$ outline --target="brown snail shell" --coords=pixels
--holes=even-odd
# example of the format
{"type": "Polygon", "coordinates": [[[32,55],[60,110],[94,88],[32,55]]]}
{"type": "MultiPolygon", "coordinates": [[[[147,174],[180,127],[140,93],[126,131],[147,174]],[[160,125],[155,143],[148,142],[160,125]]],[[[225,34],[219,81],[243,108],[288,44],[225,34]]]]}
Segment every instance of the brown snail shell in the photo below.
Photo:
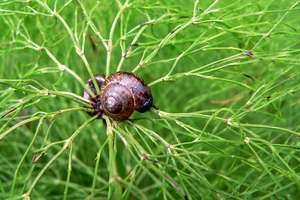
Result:
{"type": "Polygon", "coordinates": [[[100,92],[100,98],[101,106],[105,114],[115,120],[123,120],[128,119],[135,109],[139,112],[144,112],[148,111],[152,107],[157,108],[153,103],[153,98],[150,90],[144,81],[136,75],[130,72],[117,72],[108,77],[102,85],[100,92]]]}

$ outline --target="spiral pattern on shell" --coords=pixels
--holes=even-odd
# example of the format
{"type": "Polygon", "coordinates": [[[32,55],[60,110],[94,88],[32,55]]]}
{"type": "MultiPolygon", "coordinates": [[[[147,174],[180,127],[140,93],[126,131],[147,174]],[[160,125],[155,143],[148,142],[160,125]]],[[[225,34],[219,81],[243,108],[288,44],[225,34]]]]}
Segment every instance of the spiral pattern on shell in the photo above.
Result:
{"type": "Polygon", "coordinates": [[[104,111],[105,114],[116,120],[121,120],[128,119],[131,114],[133,113],[134,109],[134,102],[132,97],[133,95],[131,91],[126,87],[116,82],[113,82],[109,83],[101,90],[100,97],[104,111]]]}
{"type": "Polygon", "coordinates": [[[129,72],[117,72],[106,79],[101,88],[100,96],[100,100],[105,114],[116,120],[121,120],[128,119],[135,109],[139,112],[143,112],[148,111],[151,107],[155,107],[153,104],[153,99],[150,90],[144,81],[134,74],[129,72]]]}

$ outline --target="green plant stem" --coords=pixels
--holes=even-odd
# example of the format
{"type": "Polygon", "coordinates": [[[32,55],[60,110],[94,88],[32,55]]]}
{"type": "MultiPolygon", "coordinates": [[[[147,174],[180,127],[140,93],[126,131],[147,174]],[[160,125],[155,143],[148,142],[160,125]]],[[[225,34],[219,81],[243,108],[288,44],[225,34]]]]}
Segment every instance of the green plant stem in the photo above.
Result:
{"type": "Polygon", "coordinates": [[[16,124],[0,135],[0,141],[7,135],[14,130],[23,125],[28,123],[39,119],[43,117],[39,116],[35,116],[37,117],[33,117],[20,122],[16,124]]]}
{"type": "Polygon", "coordinates": [[[252,50],[256,49],[261,42],[267,37],[270,36],[271,32],[280,24],[287,15],[289,12],[290,11],[299,4],[299,1],[298,1],[293,4],[292,5],[280,18],[277,22],[278,23],[274,24],[270,30],[262,36],[254,46],[252,49],[252,50]]]}
{"type": "MultiPolygon", "coordinates": [[[[56,115],[62,114],[68,112],[82,110],[88,110],[85,108],[80,107],[78,108],[72,108],[61,110],[55,112],[49,113],[42,113],[41,112],[42,116],[30,116],[31,118],[24,120],[16,124],[0,135],[0,141],[6,136],[14,130],[23,125],[28,123],[39,119],[44,117],[49,118],[51,118],[56,115]]],[[[37,112],[36,114],[38,114],[37,112]]]]}
{"type": "MultiPolygon", "coordinates": [[[[82,49],[80,49],[79,44],[77,37],[75,37],[72,31],[66,21],[62,18],[60,14],[55,11],[51,11],[53,15],[57,17],[61,22],[69,34],[73,42],[76,52],[83,61],[88,72],[91,78],[96,90],[97,94],[100,94],[100,89],[96,81],[95,77],[89,64],[82,49]]],[[[93,98],[95,95],[94,93],[90,93],[90,94],[93,98]]]]}
{"type": "Polygon", "coordinates": [[[73,143],[71,143],[70,146],[69,154],[68,165],[68,169],[67,178],[65,186],[64,195],[64,200],[67,200],[68,186],[69,188],[71,174],[72,170],[72,157],[73,143]]]}
{"type": "MultiPolygon", "coordinates": [[[[75,101],[83,104],[87,106],[91,106],[89,104],[89,100],[82,97],[72,92],[60,91],[50,90],[44,87],[38,83],[38,82],[31,79],[0,79],[0,83],[8,84],[10,87],[16,89],[14,90],[19,90],[34,93],[38,93],[44,95],[42,96],[47,96],[51,94],[64,97],[67,98],[69,98],[75,101]],[[31,87],[30,89],[12,85],[8,82],[16,82],[20,83],[21,82],[25,82],[25,83],[29,82],[32,81],[40,85],[43,89],[40,89],[33,87],[30,85],[31,87]],[[32,88],[34,89],[31,89],[32,88]]],[[[23,102],[24,105],[27,102],[23,102]]]]}
{"type": "Polygon", "coordinates": [[[168,34],[159,44],[150,55],[145,58],[145,60],[141,61],[132,71],[133,73],[137,71],[139,69],[146,64],[148,64],[156,55],[160,49],[166,45],[170,40],[176,36],[176,34],[188,27],[190,25],[194,23],[194,18],[192,18],[186,23],[180,26],[173,32],[168,34]]]}
{"type": "Polygon", "coordinates": [[[112,125],[109,118],[107,117],[103,118],[106,120],[107,128],[107,133],[109,149],[109,161],[108,165],[109,171],[109,187],[108,198],[109,200],[120,199],[122,195],[121,192],[121,187],[119,183],[118,182],[118,178],[119,178],[116,165],[116,154],[114,146],[114,136],[112,128],[112,125]]]}
{"type": "Polygon", "coordinates": [[[99,166],[101,155],[102,151],[103,153],[104,148],[107,144],[109,140],[108,136],[107,138],[102,145],[97,154],[96,161],[96,163],[94,173],[93,181],[92,186],[91,197],[93,198],[95,194],[95,188],[96,186],[99,166]]]}
{"type": "MultiPolygon", "coordinates": [[[[95,87],[97,94],[100,94],[100,90],[93,73],[91,68],[84,54],[84,53],[80,47],[78,39],[74,35],[71,29],[67,23],[55,9],[53,10],[46,4],[43,2],[39,0],[36,1],[47,10],[50,12],[51,16],[54,16],[58,18],[59,20],[63,25],[67,31],[73,43],[76,52],[83,61],[95,87]]],[[[85,85],[79,77],[71,70],[67,67],[61,64],[57,66],[62,70],[65,70],[72,74],[76,79],[80,81],[83,86],[92,97],[96,96],[95,95],[89,88],[85,86],[85,85]]],[[[43,47],[47,52],[48,50],[47,54],[53,59],[51,60],[57,60],[53,55],[53,53],[51,57],[49,53],[50,51],[43,47]]]]}
{"type": "MultiPolygon", "coordinates": [[[[54,116],[51,120],[51,122],[47,129],[44,139],[43,143],[42,144],[40,149],[44,147],[46,144],[50,131],[52,127],[56,120],[56,117],[58,116],[54,116]]],[[[22,189],[22,193],[24,193],[27,187],[27,185],[34,170],[36,166],[34,163],[31,168],[24,181],[24,184],[22,189]]],[[[41,154],[40,152],[40,155],[44,153],[43,151],[41,154]]],[[[32,163],[34,162],[33,160],[32,163]]],[[[37,153],[36,151],[35,153],[37,153]]],[[[35,162],[37,162],[36,160],[35,162]]]]}
{"type": "Polygon", "coordinates": [[[31,142],[23,155],[23,156],[20,161],[15,171],[10,192],[10,198],[12,198],[14,194],[14,191],[17,178],[19,171],[25,159],[33,146],[34,143],[37,137],[40,130],[42,124],[44,120],[44,117],[40,118],[40,119],[39,123],[37,127],[34,135],[31,142]]]}
{"type": "Polygon", "coordinates": [[[89,124],[97,118],[97,116],[94,116],[85,122],[67,139],[66,140],[64,145],[63,148],[59,149],[61,150],[55,154],[52,158],[43,168],[37,176],[31,185],[29,189],[23,196],[26,197],[30,197],[31,194],[34,188],[37,183],[41,178],[42,176],[46,171],[54,162],[59,156],[61,156],[64,151],[69,148],[76,136],[89,124]]]}
{"type": "Polygon", "coordinates": [[[108,47],[107,42],[105,41],[103,37],[99,31],[100,30],[97,30],[96,26],[91,19],[86,10],[86,9],[81,1],[81,0],[76,1],[79,3],[87,20],[88,22],[88,24],[90,27],[99,38],[104,46],[104,47],[107,51],[108,47]]]}
{"type": "Polygon", "coordinates": [[[126,58],[130,56],[131,49],[132,45],[134,45],[137,41],[138,39],[147,27],[146,25],[153,22],[153,20],[149,22],[148,22],[140,29],[130,44],[124,52],[122,52],[123,54],[121,59],[117,68],[117,71],[120,71],[123,64],[126,58]]]}
{"type": "Polygon", "coordinates": [[[16,111],[13,116],[9,118],[7,122],[3,125],[2,126],[0,129],[0,133],[4,130],[13,119],[15,119],[16,116],[23,110],[24,106],[25,103],[22,103],[19,105],[15,107],[19,107],[15,109],[16,111]]]}
{"type": "Polygon", "coordinates": [[[113,46],[113,38],[115,29],[118,21],[121,15],[125,9],[129,6],[128,1],[130,0],[126,0],[126,1],[123,6],[119,4],[119,11],[116,16],[112,24],[110,31],[108,43],[107,52],[106,72],[106,77],[108,77],[110,73],[110,67],[111,57],[113,46]]]}
{"type": "Polygon", "coordinates": [[[75,72],[65,65],[61,64],[56,57],[52,54],[48,48],[44,47],[38,45],[32,41],[31,41],[25,37],[23,38],[27,39],[27,42],[19,41],[14,41],[17,42],[22,43],[26,45],[27,48],[29,48],[33,49],[37,51],[41,51],[44,50],[50,58],[57,66],[60,71],[65,71],[73,76],[91,96],[95,96],[95,95],[91,90],[89,87],[87,87],[83,81],[75,72]]]}

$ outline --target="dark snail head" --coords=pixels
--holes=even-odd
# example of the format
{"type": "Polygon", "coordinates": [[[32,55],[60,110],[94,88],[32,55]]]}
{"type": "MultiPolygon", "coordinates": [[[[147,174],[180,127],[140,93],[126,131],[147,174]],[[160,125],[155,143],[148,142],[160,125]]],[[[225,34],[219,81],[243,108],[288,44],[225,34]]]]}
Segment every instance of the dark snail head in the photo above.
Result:
{"type": "MultiPolygon", "coordinates": [[[[99,88],[100,89],[105,80],[105,75],[103,74],[96,74],[95,77],[97,83],[99,88]]],[[[97,94],[96,89],[91,78],[90,77],[86,83],[86,85],[96,96],[100,94],[97,94]]],[[[91,97],[91,96],[84,88],[83,94],[83,98],[88,99],[88,101],[91,97]]]]}
{"type": "MultiPolygon", "coordinates": [[[[89,113],[91,116],[98,115],[99,115],[99,118],[102,115],[103,111],[101,107],[100,97],[97,93],[96,89],[91,78],[90,77],[86,83],[86,85],[95,95],[95,97],[92,97],[84,88],[83,94],[83,98],[88,99],[94,111],[89,113]]],[[[105,80],[105,75],[103,74],[96,74],[95,77],[96,81],[98,85],[99,89],[101,88],[105,80]]]]}
{"type": "Polygon", "coordinates": [[[106,79],[101,88],[100,94],[100,98],[101,106],[105,114],[115,120],[123,120],[128,119],[135,109],[139,112],[144,112],[148,111],[152,107],[157,108],[153,103],[153,98],[150,90],[144,81],[136,75],[132,73],[128,72],[118,72],[113,74],[106,79]]]}

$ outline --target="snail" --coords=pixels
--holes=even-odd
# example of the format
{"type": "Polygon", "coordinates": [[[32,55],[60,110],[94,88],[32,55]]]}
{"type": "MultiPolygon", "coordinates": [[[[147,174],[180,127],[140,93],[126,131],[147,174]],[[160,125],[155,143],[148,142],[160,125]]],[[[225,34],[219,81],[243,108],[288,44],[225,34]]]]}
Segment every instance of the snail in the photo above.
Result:
{"type": "MultiPolygon", "coordinates": [[[[124,120],[128,119],[135,110],[139,112],[143,113],[147,111],[152,107],[158,109],[153,103],[153,98],[151,92],[149,88],[143,80],[136,75],[130,72],[116,72],[108,77],[103,83],[104,75],[101,75],[98,80],[95,76],[100,88],[100,95],[96,95],[96,97],[92,98],[87,93],[83,98],[89,98],[91,106],[94,110],[93,115],[97,114],[100,117],[104,114],[110,117],[115,120],[124,120]]],[[[86,85],[96,94],[92,81],[89,79],[86,85]]],[[[85,90],[84,94],[87,92],[85,90]]]]}
{"type": "Polygon", "coordinates": [[[108,77],[103,84],[101,88],[100,95],[101,107],[103,108],[104,114],[110,117],[115,120],[123,120],[128,119],[135,110],[142,113],[148,111],[152,107],[158,109],[153,103],[153,98],[151,92],[149,88],[143,80],[136,75],[130,72],[117,72],[108,77]]]}

